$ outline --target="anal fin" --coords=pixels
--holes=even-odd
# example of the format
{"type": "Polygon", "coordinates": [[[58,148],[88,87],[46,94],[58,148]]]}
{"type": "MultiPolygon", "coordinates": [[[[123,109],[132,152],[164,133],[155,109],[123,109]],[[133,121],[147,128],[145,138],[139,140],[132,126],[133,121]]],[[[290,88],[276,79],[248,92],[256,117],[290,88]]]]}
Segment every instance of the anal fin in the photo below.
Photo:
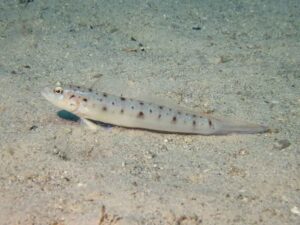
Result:
{"type": "Polygon", "coordinates": [[[81,119],[81,123],[83,124],[89,129],[93,131],[97,131],[99,128],[99,126],[95,123],[89,120],[84,118],[79,118],[81,119]]]}

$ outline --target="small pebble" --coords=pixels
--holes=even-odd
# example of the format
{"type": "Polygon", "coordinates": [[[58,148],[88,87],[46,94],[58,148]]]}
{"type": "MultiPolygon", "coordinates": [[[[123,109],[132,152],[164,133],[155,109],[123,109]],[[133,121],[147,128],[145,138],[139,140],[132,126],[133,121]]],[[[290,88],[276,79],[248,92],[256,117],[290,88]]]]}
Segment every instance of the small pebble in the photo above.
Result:
{"type": "Polygon", "coordinates": [[[19,3],[22,4],[27,4],[34,1],[35,0],[19,0],[19,3]]]}
{"type": "Polygon", "coordinates": [[[199,26],[196,26],[192,27],[192,30],[201,30],[201,27],[199,26]]]}
{"type": "Polygon", "coordinates": [[[300,211],[299,211],[298,207],[294,206],[295,207],[291,208],[291,212],[294,214],[300,215],[300,211]]]}
{"type": "Polygon", "coordinates": [[[281,150],[286,148],[290,146],[291,144],[287,139],[283,139],[278,141],[274,144],[274,149],[281,150]]]}
{"type": "Polygon", "coordinates": [[[30,127],[29,130],[36,130],[38,127],[35,125],[34,125],[30,127]]]}
{"type": "Polygon", "coordinates": [[[83,183],[80,182],[76,185],[79,187],[86,187],[87,185],[83,183]]]}
{"type": "Polygon", "coordinates": [[[232,61],[233,59],[228,56],[223,56],[223,55],[219,57],[215,60],[217,60],[216,63],[219,64],[226,63],[232,61]]]}
{"type": "Polygon", "coordinates": [[[30,69],[31,67],[28,65],[23,65],[24,68],[30,69]]]}

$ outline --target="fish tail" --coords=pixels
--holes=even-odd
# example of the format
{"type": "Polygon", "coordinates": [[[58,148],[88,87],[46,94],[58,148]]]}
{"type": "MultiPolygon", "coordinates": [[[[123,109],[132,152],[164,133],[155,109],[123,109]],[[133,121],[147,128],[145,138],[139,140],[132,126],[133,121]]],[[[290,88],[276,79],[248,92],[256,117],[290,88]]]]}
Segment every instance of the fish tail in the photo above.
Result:
{"type": "Polygon", "coordinates": [[[229,119],[214,119],[215,131],[214,133],[220,135],[228,134],[232,133],[247,134],[264,133],[269,131],[269,129],[267,126],[256,124],[246,122],[242,121],[235,120],[229,119]]]}

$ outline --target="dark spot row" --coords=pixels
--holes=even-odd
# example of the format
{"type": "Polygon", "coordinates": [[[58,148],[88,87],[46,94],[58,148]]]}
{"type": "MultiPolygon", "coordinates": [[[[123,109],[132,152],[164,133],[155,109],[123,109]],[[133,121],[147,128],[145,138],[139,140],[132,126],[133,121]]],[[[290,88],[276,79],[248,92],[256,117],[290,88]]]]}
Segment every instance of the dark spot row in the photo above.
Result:
{"type": "MultiPolygon", "coordinates": [[[[88,99],[84,97],[84,98],[81,99],[85,102],[89,101],[88,100],[88,99]]],[[[68,98],[71,99],[75,97],[75,95],[73,94],[68,98]]],[[[79,98],[81,98],[80,95],[79,98]]]]}
{"type": "MultiPolygon", "coordinates": [[[[137,115],[138,118],[144,118],[145,116],[144,112],[142,111],[140,111],[137,115]]],[[[177,122],[177,117],[175,116],[172,117],[172,122],[175,123],[177,122]]],[[[208,120],[209,126],[212,126],[212,122],[209,118],[208,120]]],[[[105,106],[103,106],[102,109],[103,111],[107,111],[107,107],[105,106]]],[[[192,123],[194,127],[196,124],[196,120],[192,120],[194,121],[192,123]]],[[[158,114],[158,119],[159,119],[163,116],[160,114],[158,114]]],[[[122,114],[124,113],[124,109],[121,109],[120,112],[122,114]]],[[[196,116],[197,115],[193,115],[194,119],[196,116]]]]}

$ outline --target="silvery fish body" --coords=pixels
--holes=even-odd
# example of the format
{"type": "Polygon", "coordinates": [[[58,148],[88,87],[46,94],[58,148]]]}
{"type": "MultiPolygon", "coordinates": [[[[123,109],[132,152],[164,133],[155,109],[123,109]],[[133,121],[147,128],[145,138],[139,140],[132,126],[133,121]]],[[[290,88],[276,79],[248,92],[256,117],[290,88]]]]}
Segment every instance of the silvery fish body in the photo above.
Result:
{"type": "Polygon", "coordinates": [[[243,122],[239,122],[235,120],[229,120],[212,117],[204,114],[195,114],[156,104],[139,100],[112,95],[102,92],[94,92],[90,89],[85,89],[78,86],[70,86],[64,87],[58,86],[53,88],[46,87],[42,92],[42,95],[53,104],[78,116],[89,125],[93,127],[91,120],[98,121],[119,126],[133,128],[138,128],[156,131],[174,133],[209,135],[223,135],[233,133],[262,133],[268,131],[267,127],[259,125],[243,122]]]}

